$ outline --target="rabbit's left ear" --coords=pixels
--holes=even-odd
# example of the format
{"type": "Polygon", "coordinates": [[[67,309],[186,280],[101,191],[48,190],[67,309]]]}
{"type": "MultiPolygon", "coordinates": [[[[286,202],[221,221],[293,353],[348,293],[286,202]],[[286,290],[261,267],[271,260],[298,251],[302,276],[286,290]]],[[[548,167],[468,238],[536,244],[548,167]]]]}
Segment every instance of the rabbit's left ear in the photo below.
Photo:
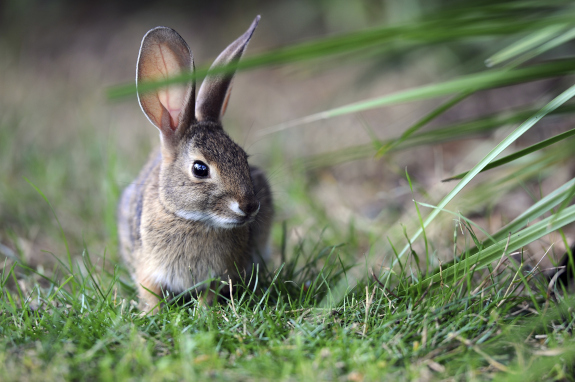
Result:
{"type": "Polygon", "coordinates": [[[199,90],[196,104],[195,115],[198,121],[206,121],[219,122],[221,117],[225,111],[230,94],[231,88],[231,83],[236,70],[236,66],[244,52],[260,20],[259,14],[254,20],[248,30],[221,53],[214,62],[211,67],[199,90]],[[213,68],[223,69],[224,70],[213,74],[213,68]]]}
{"type": "Polygon", "coordinates": [[[194,118],[195,92],[195,80],[186,83],[179,82],[167,85],[161,88],[149,91],[141,88],[141,82],[168,80],[186,73],[193,72],[194,68],[193,57],[188,46],[178,33],[167,27],[158,27],[151,30],[144,36],[141,46],[138,60],[136,81],[138,89],[138,98],[142,109],[148,118],[161,132],[163,137],[172,138],[179,127],[187,128],[194,118]]]}

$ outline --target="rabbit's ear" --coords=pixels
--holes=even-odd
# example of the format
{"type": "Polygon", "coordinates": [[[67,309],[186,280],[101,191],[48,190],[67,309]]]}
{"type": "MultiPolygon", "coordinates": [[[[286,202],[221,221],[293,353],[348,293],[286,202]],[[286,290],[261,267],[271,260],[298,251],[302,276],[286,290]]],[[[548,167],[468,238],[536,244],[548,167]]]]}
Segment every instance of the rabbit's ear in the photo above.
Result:
{"type": "Polygon", "coordinates": [[[185,83],[175,83],[146,92],[140,89],[141,83],[149,81],[162,81],[186,73],[193,72],[194,68],[193,56],[188,46],[179,34],[170,28],[158,27],[149,31],[143,38],[138,59],[136,81],[138,88],[138,98],[142,109],[148,118],[162,133],[166,137],[172,137],[179,126],[187,127],[194,120],[195,92],[195,80],[185,83]]]}
{"type": "Polygon", "coordinates": [[[231,83],[236,70],[236,66],[249,42],[256,27],[260,19],[259,14],[254,20],[248,30],[221,53],[212,65],[208,73],[199,90],[195,113],[196,117],[199,121],[209,121],[218,122],[223,114],[225,110],[231,89],[231,83]],[[230,69],[213,73],[214,68],[222,69],[227,67],[230,69]]]}

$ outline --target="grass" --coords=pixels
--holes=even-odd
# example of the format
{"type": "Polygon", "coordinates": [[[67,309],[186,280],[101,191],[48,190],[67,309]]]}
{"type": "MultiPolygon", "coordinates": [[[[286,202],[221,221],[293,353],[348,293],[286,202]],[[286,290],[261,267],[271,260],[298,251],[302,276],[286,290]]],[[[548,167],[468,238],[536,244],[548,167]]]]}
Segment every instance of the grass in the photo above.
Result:
{"type": "Polygon", "coordinates": [[[382,375],[399,380],[458,375],[462,378],[482,380],[502,371],[511,380],[565,377],[571,375],[575,349],[570,332],[575,321],[572,298],[564,298],[553,288],[549,289],[547,280],[514,264],[479,275],[468,262],[460,263],[460,272],[466,276],[452,285],[441,280],[432,287],[421,290],[404,291],[413,278],[405,272],[392,276],[399,284],[392,292],[366,273],[364,280],[350,285],[340,258],[340,248],[317,243],[315,251],[306,256],[301,246],[295,254],[304,257],[301,268],[291,261],[274,273],[260,272],[256,290],[241,288],[232,302],[206,307],[192,301],[183,306],[170,305],[155,316],[142,316],[133,303],[122,296],[131,295],[130,288],[122,282],[120,267],[114,264],[112,272],[106,272],[105,258],[97,256],[99,265],[92,264],[86,252],[83,257],[82,269],[70,274],[63,262],[54,273],[58,276],[49,280],[26,267],[13,267],[2,275],[1,353],[3,358],[0,367],[4,380],[112,379],[117,380],[176,380],[206,378],[226,380],[342,379],[347,380],[379,380],[382,375]],[[10,292],[9,282],[20,280],[14,292],[10,292]],[[48,281],[50,287],[42,287],[42,280],[48,281]]]}
{"type": "MultiPolygon", "coordinates": [[[[283,136],[278,136],[266,154],[268,169],[283,168],[283,179],[275,183],[278,218],[273,227],[272,246],[276,259],[257,271],[246,285],[229,285],[221,279],[219,291],[233,289],[232,299],[206,307],[193,300],[183,304],[168,304],[156,315],[143,315],[137,308],[135,288],[117,254],[115,207],[121,189],[133,178],[150,147],[143,136],[131,141],[136,150],[122,153],[119,142],[92,124],[88,113],[80,115],[77,131],[53,130],[65,136],[63,141],[29,128],[30,108],[2,114],[0,122],[0,251],[5,258],[0,274],[0,380],[351,380],[573,380],[575,355],[573,335],[575,301],[568,288],[553,278],[561,244],[568,248],[569,230],[575,220],[572,130],[542,134],[555,121],[569,122],[572,112],[573,36],[572,3],[560,1],[542,5],[528,1],[496,1],[436,8],[422,18],[395,25],[324,38],[257,55],[245,61],[239,69],[323,60],[335,55],[345,64],[360,60],[372,77],[381,74],[381,52],[403,61],[411,51],[458,54],[458,48],[474,52],[446,78],[431,84],[338,106],[262,129],[259,135],[313,128],[312,122],[329,119],[334,125],[342,117],[401,102],[435,99],[436,104],[394,139],[380,139],[367,122],[362,123],[372,142],[299,158],[286,167],[291,156],[282,148],[283,136]],[[342,218],[338,203],[325,203],[329,195],[316,190],[345,168],[359,172],[375,156],[377,165],[401,180],[408,206],[398,210],[385,206],[373,219],[357,214],[342,218]],[[523,106],[446,122],[441,118],[466,102],[475,102],[481,90],[561,76],[554,88],[523,106]],[[429,162],[406,170],[397,158],[451,140],[457,148],[463,140],[479,135],[486,138],[455,173],[458,185],[425,183],[430,171],[429,162]],[[519,196],[528,195],[520,213],[505,215],[501,207],[519,196]],[[501,220],[492,230],[488,220],[501,220]],[[478,69],[477,61],[490,67],[478,69]]],[[[118,97],[134,93],[131,85],[112,87],[108,93],[118,97]]],[[[376,180],[354,188],[360,199],[362,187],[386,187],[376,180]]],[[[57,88],[50,102],[57,102],[61,90],[57,88]]]]}

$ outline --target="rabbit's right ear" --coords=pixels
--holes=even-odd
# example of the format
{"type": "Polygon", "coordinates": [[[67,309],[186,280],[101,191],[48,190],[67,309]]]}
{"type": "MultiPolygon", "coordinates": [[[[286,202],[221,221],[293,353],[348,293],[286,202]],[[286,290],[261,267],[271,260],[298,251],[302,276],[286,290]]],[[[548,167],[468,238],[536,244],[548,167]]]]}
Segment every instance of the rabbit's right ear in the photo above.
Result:
{"type": "Polygon", "coordinates": [[[148,118],[161,132],[163,137],[172,139],[179,127],[187,128],[194,119],[195,97],[195,80],[185,83],[169,84],[163,87],[145,92],[141,91],[140,86],[142,82],[166,80],[185,73],[191,73],[194,69],[194,64],[192,54],[188,46],[179,34],[172,29],[164,27],[158,27],[149,31],[143,38],[138,59],[136,81],[140,106],[148,118]]]}
{"type": "Polygon", "coordinates": [[[260,20],[259,14],[253,21],[251,25],[245,33],[227,47],[216,59],[210,68],[198,92],[198,96],[196,108],[196,118],[200,121],[208,121],[219,122],[221,117],[225,111],[230,94],[232,81],[236,70],[236,67],[248,44],[260,20]],[[214,73],[213,69],[220,69],[228,67],[228,71],[214,73]]]}

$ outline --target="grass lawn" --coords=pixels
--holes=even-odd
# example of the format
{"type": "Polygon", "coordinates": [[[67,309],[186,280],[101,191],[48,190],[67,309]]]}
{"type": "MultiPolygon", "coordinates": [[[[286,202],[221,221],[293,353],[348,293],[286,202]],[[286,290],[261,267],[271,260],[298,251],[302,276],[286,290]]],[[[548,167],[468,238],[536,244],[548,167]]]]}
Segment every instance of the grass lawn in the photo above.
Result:
{"type": "Polygon", "coordinates": [[[384,273],[384,283],[388,276],[399,285],[392,291],[366,274],[363,282],[349,283],[337,246],[326,246],[322,242],[310,254],[299,248],[295,250],[305,265],[298,268],[292,260],[273,273],[262,273],[254,283],[254,289],[239,289],[230,302],[207,307],[192,301],[184,305],[171,305],[152,316],[143,316],[135,307],[133,290],[121,281],[126,279],[120,266],[108,264],[103,256],[83,255],[82,269],[70,274],[66,264],[60,264],[54,278],[48,279],[22,266],[5,268],[2,277],[1,351],[3,380],[60,380],[64,379],[145,380],[194,380],[208,378],[227,380],[426,380],[452,378],[459,380],[489,380],[493,378],[515,380],[570,379],[575,350],[571,332],[574,321],[572,296],[563,299],[545,279],[507,266],[503,272],[497,268],[477,279],[466,262],[460,263],[460,271],[467,276],[456,283],[441,282],[419,291],[409,275],[384,273]]]}

